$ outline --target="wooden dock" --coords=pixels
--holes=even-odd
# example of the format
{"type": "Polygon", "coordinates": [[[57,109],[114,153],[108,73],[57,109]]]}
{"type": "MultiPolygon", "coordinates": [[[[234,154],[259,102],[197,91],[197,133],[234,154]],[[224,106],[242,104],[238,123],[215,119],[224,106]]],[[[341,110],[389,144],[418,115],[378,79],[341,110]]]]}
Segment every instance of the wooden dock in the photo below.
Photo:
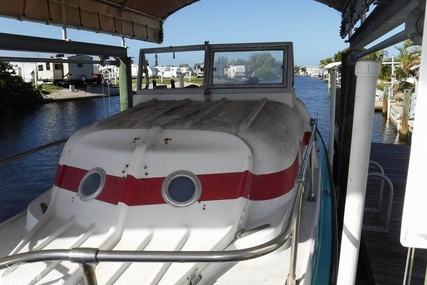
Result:
{"type": "MultiPolygon", "coordinates": [[[[375,283],[380,285],[401,284],[409,284],[403,283],[408,249],[400,244],[400,233],[402,213],[410,151],[410,145],[401,145],[373,143],[371,147],[371,160],[378,162],[384,169],[385,175],[392,181],[394,189],[394,195],[392,212],[388,232],[375,231],[364,229],[362,233],[365,243],[366,250],[375,283]]],[[[389,196],[389,188],[386,182],[384,189],[384,194],[383,203],[380,214],[365,212],[369,208],[377,208],[380,180],[374,176],[369,176],[365,207],[364,225],[370,225],[378,228],[384,227],[387,210],[387,204],[389,196]]],[[[411,282],[411,285],[424,284],[424,276],[426,272],[427,256],[427,251],[423,249],[416,249],[411,282]]],[[[425,217],[420,217],[420,222],[425,223],[425,217]]],[[[370,172],[377,172],[377,168],[372,168],[370,172]]]]}
{"type": "Polygon", "coordinates": [[[407,116],[404,115],[404,106],[395,102],[390,103],[390,107],[388,111],[387,104],[383,105],[383,101],[377,100],[375,100],[375,104],[374,109],[375,112],[381,112],[384,114],[388,114],[389,119],[395,124],[400,133],[405,133],[405,131],[413,132],[414,118],[409,115],[407,116]],[[403,128],[403,130],[401,130],[403,124],[407,124],[407,128],[403,128]]]}

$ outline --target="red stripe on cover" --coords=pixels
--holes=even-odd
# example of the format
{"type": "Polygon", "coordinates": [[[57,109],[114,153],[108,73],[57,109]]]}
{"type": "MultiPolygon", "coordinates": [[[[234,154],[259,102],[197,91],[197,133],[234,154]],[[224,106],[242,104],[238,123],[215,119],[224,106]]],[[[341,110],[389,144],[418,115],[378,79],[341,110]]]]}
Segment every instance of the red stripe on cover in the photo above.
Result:
{"type": "MultiPolygon", "coordinates": [[[[202,185],[202,194],[199,201],[208,201],[217,200],[236,199],[240,197],[247,197],[246,191],[248,183],[241,182],[243,181],[247,181],[248,172],[247,172],[201,175],[197,175],[202,185]]],[[[161,193],[162,184],[165,178],[159,178],[137,179],[132,176],[128,176],[129,182],[126,186],[126,190],[121,201],[130,206],[140,205],[161,204],[165,203],[161,193]]]]}
{"type": "Polygon", "coordinates": [[[296,177],[298,173],[298,155],[292,165],[288,168],[282,171],[274,173],[261,175],[252,175],[251,184],[251,189],[249,199],[254,201],[261,200],[266,200],[275,198],[285,194],[291,190],[294,186],[296,177]]]}
{"type": "MultiPolygon", "coordinates": [[[[255,175],[248,171],[232,173],[211,174],[197,175],[202,185],[202,194],[200,198],[200,202],[207,201],[235,199],[242,197],[256,201],[263,200],[267,200],[279,197],[287,193],[294,187],[294,183],[298,170],[298,156],[293,163],[288,169],[273,173],[260,175],[255,175]]],[[[163,198],[161,192],[161,187],[165,178],[136,178],[130,175],[125,178],[107,175],[106,182],[104,189],[96,199],[112,204],[116,204],[122,202],[130,206],[143,205],[163,204],[166,203],[163,198]]],[[[86,170],[64,165],[59,165],[55,181],[55,185],[59,187],[70,191],[77,192],[80,181],[87,172],[86,170]]]]}
{"type": "MultiPolygon", "coordinates": [[[[58,168],[54,183],[57,186],[74,192],[78,192],[79,183],[83,177],[88,171],[83,169],[68,166],[60,165],[59,164],[58,168]]],[[[105,184],[104,188],[101,192],[96,199],[109,203],[113,204],[117,204],[120,200],[121,194],[123,190],[125,185],[126,179],[121,177],[111,176],[113,175],[107,175],[105,184]]]]}

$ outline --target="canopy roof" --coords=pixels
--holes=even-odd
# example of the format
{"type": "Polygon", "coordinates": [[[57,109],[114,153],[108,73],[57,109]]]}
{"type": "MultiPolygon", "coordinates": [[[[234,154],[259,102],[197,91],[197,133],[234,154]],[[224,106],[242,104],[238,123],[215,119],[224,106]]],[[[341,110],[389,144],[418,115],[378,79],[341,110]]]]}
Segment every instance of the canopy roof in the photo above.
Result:
{"type": "MultiPolygon", "coordinates": [[[[36,21],[54,25],[110,34],[147,41],[159,43],[163,42],[163,23],[167,17],[182,8],[199,0],[67,0],[14,0],[5,5],[0,5],[0,16],[11,17],[22,20],[36,21]]],[[[410,14],[420,3],[421,10],[424,11],[423,1],[415,0],[313,0],[330,7],[341,13],[342,17],[341,23],[336,24],[341,27],[340,34],[342,38],[348,37],[351,48],[360,49],[407,21],[410,14]],[[356,25],[360,25],[356,32],[356,25]]],[[[416,26],[417,16],[411,25],[416,26]]]]}
{"type": "MultiPolygon", "coordinates": [[[[163,40],[163,23],[167,17],[182,8],[199,0],[166,0],[162,1],[156,0],[30,0],[16,0],[9,1],[7,5],[0,5],[0,16],[10,17],[21,20],[35,21],[58,26],[80,29],[110,34],[152,42],[161,43],[163,40]]],[[[346,0],[315,0],[342,12],[346,0]]]]}
{"type": "Polygon", "coordinates": [[[163,39],[163,21],[170,15],[180,9],[199,0],[169,0],[165,1],[153,0],[33,0],[29,1],[25,0],[15,0],[7,2],[7,5],[0,5],[0,15],[17,19],[41,22],[54,25],[110,34],[147,41],[160,43],[163,39]]]}

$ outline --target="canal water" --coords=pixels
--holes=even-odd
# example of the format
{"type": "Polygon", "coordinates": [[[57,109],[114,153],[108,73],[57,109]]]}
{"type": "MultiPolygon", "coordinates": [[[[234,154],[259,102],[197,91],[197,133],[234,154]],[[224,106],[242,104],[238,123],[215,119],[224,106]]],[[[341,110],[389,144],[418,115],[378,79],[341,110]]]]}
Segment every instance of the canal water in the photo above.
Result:
{"type": "MultiPolygon", "coordinates": [[[[4,159],[24,151],[52,142],[67,138],[77,130],[109,116],[119,112],[119,96],[109,98],[102,98],[50,103],[25,112],[15,112],[11,114],[0,114],[0,160],[4,159]]],[[[1,222],[24,210],[31,201],[45,191],[52,187],[58,160],[64,145],[59,145],[6,164],[0,165],[0,222],[1,222]]],[[[318,79],[307,77],[295,77],[295,84],[297,95],[306,103],[311,116],[319,118],[319,128],[324,140],[328,145],[329,113],[329,100],[326,83],[318,79]]],[[[395,126],[384,121],[380,113],[375,113],[372,142],[389,143],[400,143],[395,126]]]]}

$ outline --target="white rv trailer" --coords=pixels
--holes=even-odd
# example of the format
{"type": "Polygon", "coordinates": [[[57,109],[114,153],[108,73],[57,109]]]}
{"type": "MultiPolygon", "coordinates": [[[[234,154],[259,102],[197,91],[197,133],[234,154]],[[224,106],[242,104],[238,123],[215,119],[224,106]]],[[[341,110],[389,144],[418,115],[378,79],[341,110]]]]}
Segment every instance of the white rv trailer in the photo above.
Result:
{"type": "MultiPolygon", "coordinates": [[[[98,67],[99,71],[103,76],[104,78],[108,80],[119,79],[119,67],[115,65],[108,64],[103,66],[99,65],[98,67]]],[[[138,73],[138,65],[132,63],[131,68],[131,74],[132,78],[136,78],[138,73]]],[[[156,75],[154,71],[149,68],[148,67],[149,77],[155,76],[156,75]]]]}
{"type": "MultiPolygon", "coordinates": [[[[38,81],[48,82],[52,82],[56,85],[61,84],[81,84],[86,83],[90,84],[94,82],[102,83],[101,82],[102,79],[98,76],[94,76],[94,66],[93,64],[70,62],[37,62],[37,77],[38,81]]],[[[73,61],[77,60],[86,61],[90,61],[94,58],[85,55],[65,56],[63,54],[59,54],[54,58],[73,61]]]]}
{"type": "Polygon", "coordinates": [[[157,75],[161,77],[174,78],[178,77],[177,76],[177,73],[178,69],[181,70],[179,67],[171,66],[156,66],[154,67],[158,70],[158,74],[157,75]]]}
{"type": "Polygon", "coordinates": [[[15,74],[22,77],[25,82],[33,82],[34,80],[36,64],[35,63],[19,62],[11,62],[12,67],[15,72],[15,74]]]}
{"type": "Polygon", "coordinates": [[[202,61],[201,63],[197,63],[195,64],[192,72],[194,76],[199,77],[203,77],[204,73],[203,68],[204,70],[204,64],[202,61]]]}
{"type": "Polygon", "coordinates": [[[244,65],[231,65],[228,70],[228,77],[234,78],[239,77],[245,77],[246,73],[246,69],[244,65]]]}

